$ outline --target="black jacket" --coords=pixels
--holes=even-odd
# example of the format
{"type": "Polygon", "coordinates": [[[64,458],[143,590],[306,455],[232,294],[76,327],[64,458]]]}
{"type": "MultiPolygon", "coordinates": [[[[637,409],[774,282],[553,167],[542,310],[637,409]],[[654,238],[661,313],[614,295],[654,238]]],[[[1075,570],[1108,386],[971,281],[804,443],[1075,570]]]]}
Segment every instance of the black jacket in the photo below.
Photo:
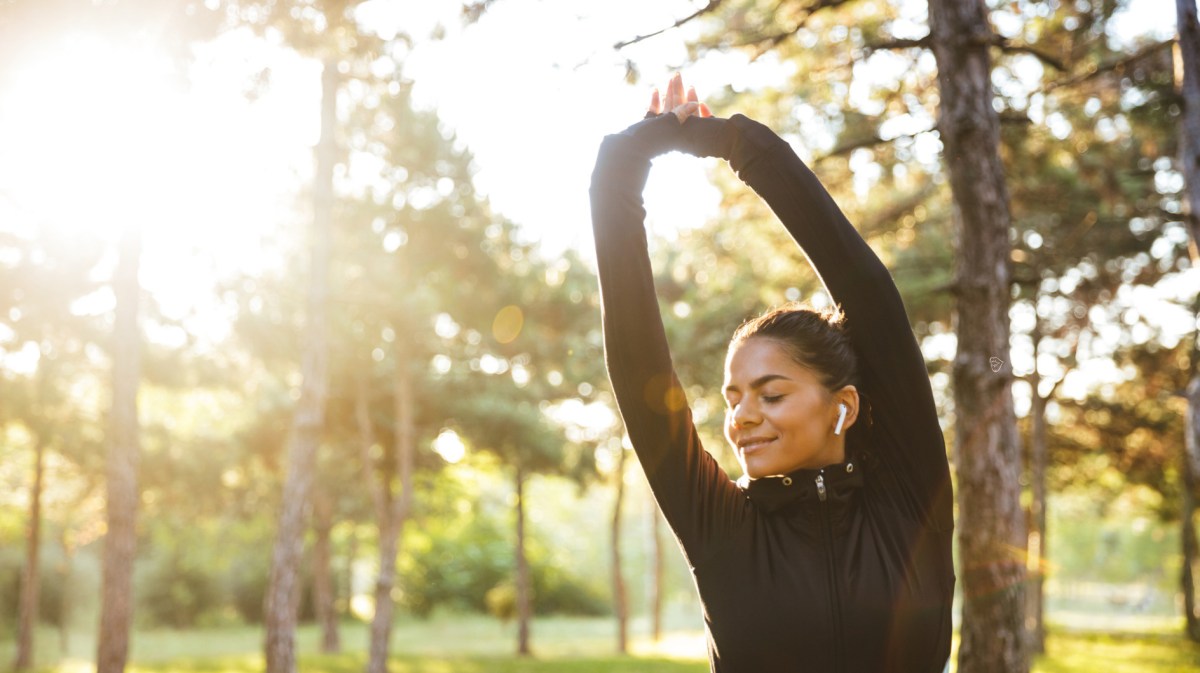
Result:
{"type": "Polygon", "coordinates": [[[952,497],[945,447],[924,362],[891,275],[789,145],[768,128],[741,115],[726,119],[692,117],[681,125],[671,113],[647,119],[603,140],[591,182],[592,213],[601,290],[606,362],[623,420],[657,499],[691,568],[703,607],[712,671],[746,673],[785,671],[933,673],[942,671],[950,650],[954,574],[951,555],[952,497]],[[847,432],[846,463],[735,484],[702,447],[673,368],[657,303],[643,225],[642,193],[652,157],[670,150],[726,158],[742,179],[765,199],[812,262],[833,300],[841,305],[862,376],[859,389],[872,403],[872,427],[861,417],[847,432]]]}

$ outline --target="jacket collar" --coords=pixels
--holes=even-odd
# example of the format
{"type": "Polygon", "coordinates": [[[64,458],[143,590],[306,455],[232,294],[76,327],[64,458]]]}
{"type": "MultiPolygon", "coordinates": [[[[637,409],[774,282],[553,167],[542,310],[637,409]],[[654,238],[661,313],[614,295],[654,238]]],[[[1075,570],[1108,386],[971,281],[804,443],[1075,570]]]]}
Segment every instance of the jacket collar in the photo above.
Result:
{"type": "Polygon", "coordinates": [[[820,486],[824,487],[826,504],[835,508],[841,508],[848,504],[854,495],[863,486],[863,474],[866,461],[857,458],[818,469],[800,469],[784,475],[751,479],[743,475],[736,483],[754,504],[768,512],[774,512],[790,504],[807,503],[817,507],[821,502],[820,486]]]}

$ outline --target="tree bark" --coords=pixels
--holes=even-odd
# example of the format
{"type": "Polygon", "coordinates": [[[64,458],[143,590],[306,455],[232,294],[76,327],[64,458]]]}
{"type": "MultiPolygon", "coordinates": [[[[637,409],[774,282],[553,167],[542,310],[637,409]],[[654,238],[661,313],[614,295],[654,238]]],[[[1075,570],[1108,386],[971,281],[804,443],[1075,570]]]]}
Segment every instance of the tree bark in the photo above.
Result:
{"type": "Polygon", "coordinates": [[[384,479],[379,489],[383,497],[376,497],[380,531],[379,554],[379,572],[375,593],[375,613],[372,620],[370,652],[367,673],[386,673],[394,615],[395,601],[393,595],[397,572],[396,564],[402,532],[411,508],[413,487],[413,471],[415,448],[415,425],[412,386],[407,353],[397,340],[393,384],[394,413],[393,417],[395,449],[400,476],[400,493],[396,494],[390,488],[390,479],[384,479]]]}
{"type": "Polygon", "coordinates": [[[355,565],[358,556],[360,542],[356,527],[352,527],[349,532],[349,536],[342,575],[341,574],[342,593],[347,599],[347,611],[353,614],[352,606],[355,595],[355,565]]]}
{"type": "Polygon", "coordinates": [[[1176,0],[1179,54],[1183,76],[1181,90],[1184,105],[1181,117],[1182,153],[1181,161],[1185,183],[1186,200],[1189,207],[1185,208],[1184,218],[1190,232],[1193,244],[1192,251],[1193,263],[1200,263],[1200,23],[1196,0],[1176,0]]]}
{"type": "Polygon", "coordinates": [[[63,552],[63,560],[60,581],[60,611],[59,634],[60,653],[64,656],[69,652],[70,639],[69,638],[72,608],[73,604],[71,600],[72,593],[73,567],[75,552],[75,545],[71,542],[68,529],[65,525],[60,533],[60,542],[63,552]]]}
{"type": "Polygon", "coordinates": [[[940,99],[939,130],[960,233],[955,285],[958,351],[953,366],[959,541],[963,602],[958,669],[959,673],[1018,673],[1030,670],[1024,639],[1024,599],[1025,561],[1013,553],[1026,545],[1024,515],[1020,502],[1021,455],[1011,394],[1011,368],[1008,364],[1010,283],[1009,200],[999,152],[999,118],[994,109],[988,48],[994,41],[982,0],[929,0],[932,47],[937,62],[940,99]]]}
{"type": "Polygon", "coordinates": [[[336,653],[340,651],[340,641],[336,605],[336,593],[332,567],[331,532],[333,525],[333,509],[330,495],[326,488],[318,488],[313,500],[314,506],[313,591],[316,615],[322,631],[321,648],[322,653],[336,653]]]}
{"type": "Polygon", "coordinates": [[[132,573],[136,554],[136,519],[138,499],[139,426],[137,400],[140,377],[140,337],[138,327],[138,310],[140,290],[138,279],[141,249],[141,234],[137,226],[129,226],[122,235],[114,285],[116,304],[113,337],[113,373],[109,447],[106,474],[106,531],[103,556],[103,572],[97,659],[97,673],[118,673],[124,670],[127,662],[133,613],[132,573]]]}
{"type": "Polygon", "coordinates": [[[626,587],[622,567],[621,540],[621,523],[624,492],[626,453],[624,447],[618,447],[618,458],[616,470],[615,498],[611,526],[611,556],[614,610],[617,622],[617,653],[628,654],[628,612],[626,587]]]}
{"type": "Polygon", "coordinates": [[[524,506],[525,471],[519,464],[515,474],[516,498],[516,546],[515,550],[516,570],[516,595],[518,623],[518,642],[517,655],[522,656],[530,656],[530,625],[532,610],[530,575],[525,550],[525,540],[526,536],[524,506]]]}
{"type": "Polygon", "coordinates": [[[1181,572],[1181,588],[1184,600],[1185,634],[1191,641],[1200,642],[1200,605],[1197,605],[1196,579],[1200,565],[1200,553],[1194,521],[1194,513],[1196,508],[1197,474],[1196,460],[1200,455],[1200,439],[1197,427],[1196,409],[1200,408],[1200,381],[1193,377],[1188,389],[1188,409],[1185,426],[1186,438],[1181,462],[1182,490],[1181,517],[1181,541],[1183,556],[1181,572]]]}
{"type": "Polygon", "coordinates": [[[336,60],[328,59],[323,64],[321,134],[316,151],[316,170],[313,189],[314,213],[302,373],[303,381],[289,441],[288,471],[283,492],[277,537],[272,558],[271,575],[266,602],[266,634],[265,653],[267,673],[296,673],[295,636],[300,580],[300,562],[303,551],[304,515],[314,476],[317,450],[323,428],[327,381],[328,352],[326,322],[327,281],[332,220],[332,183],[335,158],[334,130],[338,81],[336,60]]]}
{"type": "MultiPolygon", "coordinates": [[[[1191,234],[1191,255],[1193,264],[1200,264],[1200,21],[1195,0],[1176,0],[1180,69],[1183,74],[1181,86],[1184,104],[1181,125],[1181,162],[1185,185],[1184,219],[1191,234]]],[[[1198,554],[1193,515],[1195,508],[1196,482],[1200,474],[1200,330],[1193,338],[1193,351],[1191,359],[1192,374],[1187,390],[1187,409],[1182,476],[1184,481],[1182,512],[1182,541],[1184,560],[1181,580],[1185,601],[1185,631],[1190,639],[1200,642],[1200,616],[1197,612],[1195,582],[1198,554]]]]}
{"type": "Polygon", "coordinates": [[[1046,505],[1047,431],[1045,414],[1048,400],[1039,393],[1040,375],[1037,370],[1037,354],[1043,337],[1040,331],[1040,323],[1035,316],[1035,326],[1032,336],[1034,344],[1034,368],[1030,376],[1030,383],[1032,390],[1030,453],[1031,513],[1027,552],[1028,563],[1027,567],[1032,576],[1028,586],[1026,623],[1030,652],[1041,654],[1045,652],[1044,596],[1047,525],[1046,505]]]}
{"type": "Polygon", "coordinates": [[[655,643],[661,642],[662,636],[664,560],[664,546],[661,533],[661,516],[656,502],[651,497],[650,504],[652,559],[652,581],[650,595],[652,622],[652,638],[655,643]]]}
{"type": "MultiPolygon", "coordinates": [[[[31,493],[25,564],[21,574],[17,649],[13,667],[16,672],[31,669],[33,665],[35,630],[38,620],[40,577],[41,503],[43,489],[45,441],[43,432],[37,432],[34,445],[34,476],[31,493]]],[[[39,380],[45,365],[44,361],[39,367],[39,380]]]]}

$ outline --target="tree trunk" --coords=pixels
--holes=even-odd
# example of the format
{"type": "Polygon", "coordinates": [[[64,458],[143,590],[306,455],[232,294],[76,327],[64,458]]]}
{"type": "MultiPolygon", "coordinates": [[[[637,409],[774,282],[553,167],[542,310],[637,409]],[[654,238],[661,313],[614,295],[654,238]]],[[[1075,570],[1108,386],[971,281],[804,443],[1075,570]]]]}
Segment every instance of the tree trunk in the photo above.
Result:
{"type": "Polygon", "coordinates": [[[132,575],[136,552],[136,519],[138,500],[139,425],[137,399],[140,376],[140,337],[138,327],[138,309],[140,290],[138,279],[141,249],[140,229],[130,225],[122,235],[118,262],[114,280],[116,303],[113,337],[113,380],[109,446],[106,474],[106,531],[103,556],[103,569],[97,661],[97,673],[118,673],[124,670],[127,662],[133,613],[132,575]]]}
{"type": "Polygon", "coordinates": [[[652,620],[652,638],[655,643],[661,642],[662,634],[663,592],[664,564],[664,547],[661,532],[661,517],[657,503],[651,497],[650,504],[652,559],[652,581],[650,593],[650,597],[652,620]]]}
{"type": "Polygon", "coordinates": [[[1192,255],[1194,263],[1200,263],[1200,21],[1198,17],[1196,0],[1176,0],[1179,54],[1183,76],[1181,87],[1181,92],[1184,104],[1181,118],[1182,152],[1181,163],[1184,177],[1187,206],[1184,210],[1184,218],[1192,237],[1192,255]]]}
{"type": "Polygon", "coordinates": [[[393,517],[389,515],[380,524],[379,559],[380,568],[375,586],[374,599],[374,613],[371,625],[371,635],[367,673],[386,673],[392,627],[393,623],[395,601],[393,595],[396,573],[396,561],[399,538],[393,517]]]}
{"type": "Polygon", "coordinates": [[[1028,625],[1029,647],[1032,653],[1041,654],[1045,652],[1044,600],[1046,560],[1047,556],[1046,470],[1047,466],[1047,433],[1045,416],[1047,400],[1039,395],[1035,387],[1032,399],[1031,460],[1031,529],[1029,533],[1028,568],[1033,575],[1028,590],[1028,625]]]}
{"type": "MultiPolygon", "coordinates": [[[[13,667],[16,672],[31,669],[33,665],[35,631],[38,619],[40,576],[41,502],[43,488],[45,441],[43,433],[38,432],[35,439],[34,452],[35,458],[33,483],[31,493],[25,565],[22,569],[18,627],[17,650],[13,667]]],[[[39,368],[39,372],[45,368],[44,361],[39,368]]]]}
{"type": "Polygon", "coordinates": [[[60,610],[59,633],[60,654],[65,657],[69,651],[69,638],[72,608],[71,598],[72,594],[73,567],[75,551],[75,546],[71,543],[68,529],[65,525],[60,532],[60,542],[63,552],[63,560],[60,581],[60,610]]]}
{"type": "Polygon", "coordinates": [[[1044,602],[1044,591],[1047,526],[1046,504],[1047,432],[1045,415],[1048,399],[1039,393],[1040,375],[1037,370],[1037,357],[1042,338],[1040,325],[1035,316],[1035,326],[1032,336],[1034,344],[1034,367],[1029,380],[1032,390],[1030,454],[1031,511],[1027,553],[1027,568],[1032,575],[1028,588],[1026,625],[1030,652],[1040,654],[1045,652],[1044,602]]]}
{"type": "Polygon", "coordinates": [[[1008,193],[999,154],[999,122],[993,106],[988,48],[993,38],[982,0],[929,0],[929,15],[933,49],[937,63],[940,98],[939,128],[960,234],[955,286],[958,353],[952,366],[956,414],[955,444],[959,513],[958,529],[963,597],[959,673],[1005,672],[1016,673],[1030,670],[1024,640],[1024,561],[1013,553],[1026,545],[1024,515],[1020,502],[1021,455],[1011,394],[1011,368],[1007,363],[1009,347],[1010,258],[1008,193]]]}
{"type": "Polygon", "coordinates": [[[349,536],[341,579],[342,587],[342,593],[347,599],[347,611],[353,613],[351,609],[355,595],[355,571],[354,567],[358,556],[360,542],[356,527],[352,527],[349,531],[349,536]]]}
{"type": "Polygon", "coordinates": [[[313,551],[313,591],[316,615],[322,631],[321,649],[322,653],[336,653],[340,651],[340,639],[338,629],[338,619],[335,605],[336,595],[332,566],[331,535],[333,520],[331,497],[325,488],[318,488],[314,498],[314,531],[315,535],[313,551]]]}
{"type": "Polygon", "coordinates": [[[316,170],[313,189],[314,217],[302,372],[303,382],[289,441],[288,471],[283,492],[277,537],[272,558],[271,575],[266,602],[266,634],[265,653],[267,673],[296,673],[294,633],[296,625],[299,590],[300,562],[303,550],[304,514],[314,475],[317,449],[323,428],[325,399],[327,394],[327,363],[326,298],[332,218],[332,185],[335,148],[333,134],[336,115],[337,62],[329,58],[324,64],[322,87],[321,135],[316,151],[316,170]]]}
{"type": "Polygon", "coordinates": [[[530,656],[530,625],[532,609],[530,575],[525,552],[525,538],[526,534],[524,509],[525,501],[524,497],[525,477],[524,469],[518,464],[515,477],[516,495],[516,546],[515,550],[516,570],[516,594],[518,625],[518,642],[517,655],[522,656],[530,656]]]}
{"type": "Polygon", "coordinates": [[[1200,445],[1198,441],[1196,409],[1200,407],[1200,382],[1193,378],[1188,387],[1188,409],[1185,428],[1187,435],[1181,462],[1182,488],[1181,521],[1181,541],[1183,556],[1181,572],[1181,588],[1184,600],[1185,633],[1188,638],[1200,643],[1200,608],[1197,604],[1196,579],[1200,565],[1200,551],[1197,544],[1197,536],[1194,524],[1194,513],[1196,508],[1197,476],[1196,458],[1200,455],[1200,445]]]}
{"type": "Polygon", "coordinates": [[[611,536],[612,540],[611,555],[614,611],[617,621],[617,653],[628,654],[628,622],[627,593],[622,568],[621,541],[621,523],[624,492],[626,453],[624,447],[618,446],[618,459],[616,469],[616,488],[611,527],[611,536]]]}
{"type": "Polygon", "coordinates": [[[407,353],[401,346],[398,338],[393,383],[394,412],[393,416],[395,449],[401,482],[399,495],[392,492],[387,481],[382,484],[383,498],[380,503],[379,520],[380,535],[379,564],[380,569],[375,592],[375,613],[372,620],[370,654],[366,673],[386,673],[394,615],[395,604],[393,594],[397,571],[396,564],[402,532],[411,507],[413,492],[413,470],[415,454],[415,424],[412,385],[407,353]]]}
{"type": "MultiPolygon", "coordinates": [[[[1195,0],[1176,0],[1179,55],[1182,74],[1181,93],[1184,102],[1181,125],[1181,162],[1185,183],[1184,219],[1191,234],[1191,254],[1193,264],[1200,264],[1200,21],[1195,0]]],[[[1184,554],[1182,581],[1185,600],[1185,626],[1188,637],[1200,643],[1200,616],[1197,612],[1195,585],[1198,552],[1193,516],[1195,507],[1196,482],[1200,473],[1200,331],[1193,337],[1192,374],[1187,391],[1188,409],[1185,433],[1183,469],[1184,489],[1182,512],[1182,543],[1184,554]]]]}

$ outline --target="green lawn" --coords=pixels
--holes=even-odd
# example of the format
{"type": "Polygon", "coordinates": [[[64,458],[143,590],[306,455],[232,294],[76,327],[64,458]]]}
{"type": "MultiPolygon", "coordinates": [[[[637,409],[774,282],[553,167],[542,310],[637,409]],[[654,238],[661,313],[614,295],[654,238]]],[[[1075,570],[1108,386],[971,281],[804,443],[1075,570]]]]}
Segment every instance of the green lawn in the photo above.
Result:
{"type": "MultiPolygon", "coordinates": [[[[613,627],[610,620],[560,618],[537,620],[533,626],[535,658],[521,659],[513,656],[513,630],[481,617],[444,617],[425,622],[402,622],[393,639],[392,673],[705,673],[703,634],[695,630],[675,631],[660,645],[635,637],[632,656],[613,656],[613,627]]],[[[1122,634],[1075,632],[1059,627],[1050,633],[1047,655],[1036,660],[1035,673],[1095,672],[1116,673],[1193,673],[1200,670],[1200,645],[1186,641],[1175,626],[1122,634]]],[[[262,632],[250,627],[184,631],[139,631],[134,642],[130,673],[259,673],[264,667],[260,651],[262,632]]],[[[364,669],[367,632],[362,624],[348,624],[341,630],[345,655],[321,655],[316,652],[317,633],[309,626],[298,632],[301,671],[308,673],[356,673],[364,669]]],[[[41,670],[47,673],[90,673],[94,643],[81,634],[73,637],[66,656],[59,655],[57,637],[49,631],[39,633],[39,655],[41,663],[58,662],[41,670]]],[[[12,643],[0,643],[0,666],[8,666],[12,659],[12,643]]]]}
{"type": "Polygon", "coordinates": [[[1047,643],[1047,655],[1036,662],[1034,669],[1037,673],[1059,673],[1092,671],[1108,673],[1195,673],[1200,670],[1200,645],[1186,640],[1176,628],[1170,632],[1129,634],[1074,634],[1067,632],[1054,633],[1047,643]]]}

